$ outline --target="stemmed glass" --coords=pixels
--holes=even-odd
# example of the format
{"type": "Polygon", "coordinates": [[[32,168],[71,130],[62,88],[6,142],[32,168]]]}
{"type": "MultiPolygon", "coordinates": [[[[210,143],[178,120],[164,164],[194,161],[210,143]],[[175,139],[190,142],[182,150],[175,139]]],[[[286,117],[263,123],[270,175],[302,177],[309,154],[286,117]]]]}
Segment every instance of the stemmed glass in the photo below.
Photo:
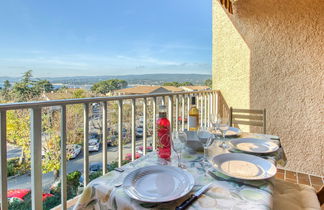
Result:
{"type": "Polygon", "coordinates": [[[208,164],[207,156],[207,152],[208,148],[213,142],[213,134],[210,133],[207,127],[202,127],[198,129],[197,134],[198,137],[200,142],[202,143],[204,150],[204,157],[203,159],[204,163],[208,164]]]}
{"type": "Polygon", "coordinates": [[[226,133],[229,129],[229,119],[227,118],[220,118],[219,123],[217,123],[217,129],[221,131],[223,139],[221,144],[220,145],[221,148],[226,149],[229,147],[226,142],[226,133]]]}
{"type": "Polygon", "coordinates": [[[173,131],[172,134],[172,146],[174,151],[176,152],[178,160],[178,167],[183,168],[185,168],[185,166],[183,163],[182,165],[181,158],[182,151],[185,147],[185,145],[187,141],[187,136],[185,132],[179,131],[173,131]]]}

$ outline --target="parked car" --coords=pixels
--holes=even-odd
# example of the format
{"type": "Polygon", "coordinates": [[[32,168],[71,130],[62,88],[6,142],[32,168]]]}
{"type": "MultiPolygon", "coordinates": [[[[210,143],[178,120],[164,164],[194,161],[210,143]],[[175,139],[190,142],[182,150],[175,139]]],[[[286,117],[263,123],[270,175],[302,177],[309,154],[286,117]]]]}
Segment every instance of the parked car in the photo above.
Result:
{"type": "Polygon", "coordinates": [[[144,127],[140,126],[136,128],[136,132],[134,133],[136,133],[136,137],[143,137],[143,128],[144,127]]]}
{"type": "Polygon", "coordinates": [[[95,163],[90,163],[89,169],[90,173],[93,172],[102,170],[102,163],[98,162],[93,162],[95,163]]]}
{"type": "MultiPolygon", "coordinates": [[[[132,154],[131,153],[127,153],[125,156],[125,160],[131,161],[132,159],[132,154]]],[[[143,155],[137,152],[135,154],[135,159],[137,159],[141,157],[143,155]]]]}
{"type": "MultiPolygon", "coordinates": [[[[137,153],[142,154],[143,154],[143,146],[138,146],[137,149],[137,153]]],[[[149,152],[153,151],[153,147],[151,146],[147,146],[146,149],[147,152],[149,152]]]]}
{"type": "Polygon", "coordinates": [[[89,142],[89,148],[88,146],[89,151],[99,151],[100,147],[100,140],[98,139],[90,139],[89,142]]]}
{"type": "Polygon", "coordinates": [[[89,136],[90,139],[99,139],[99,137],[100,137],[98,133],[90,133],[89,136]]]}
{"type": "MultiPolygon", "coordinates": [[[[23,202],[24,202],[24,198],[32,191],[29,189],[12,189],[7,191],[7,196],[9,203],[10,203],[16,200],[23,202]]],[[[44,193],[43,192],[42,197],[43,202],[46,198],[54,196],[53,194],[48,193],[44,193]]]]}
{"type": "Polygon", "coordinates": [[[80,154],[81,150],[82,147],[80,145],[76,144],[70,144],[72,145],[67,145],[66,147],[68,156],[70,159],[74,159],[75,158],[80,154]]]}

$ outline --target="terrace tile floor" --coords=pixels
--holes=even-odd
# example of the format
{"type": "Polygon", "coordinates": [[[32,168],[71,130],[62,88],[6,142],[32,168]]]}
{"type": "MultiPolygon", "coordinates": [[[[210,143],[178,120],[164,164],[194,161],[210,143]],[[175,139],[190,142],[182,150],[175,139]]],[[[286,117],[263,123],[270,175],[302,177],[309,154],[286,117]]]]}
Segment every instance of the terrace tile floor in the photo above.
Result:
{"type": "Polygon", "coordinates": [[[324,185],[324,177],[315,176],[307,174],[291,171],[282,169],[278,169],[276,176],[276,179],[278,179],[293,183],[299,184],[303,184],[311,186],[318,190],[324,185]]]}

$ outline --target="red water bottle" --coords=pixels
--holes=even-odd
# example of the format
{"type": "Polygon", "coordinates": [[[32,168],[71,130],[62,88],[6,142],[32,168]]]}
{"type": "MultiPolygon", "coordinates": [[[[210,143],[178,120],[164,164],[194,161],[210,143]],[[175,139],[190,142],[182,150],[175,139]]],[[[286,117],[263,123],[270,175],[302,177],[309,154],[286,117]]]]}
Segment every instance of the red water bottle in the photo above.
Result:
{"type": "Polygon", "coordinates": [[[156,123],[157,123],[157,139],[158,137],[157,146],[157,150],[159,158],[169,161],[170,160],[171,152],[171,147],[170,128],[170,123],[168,119],[166,117],[166,106],[162,105],[159,108],[159,118],[156,123]]]}

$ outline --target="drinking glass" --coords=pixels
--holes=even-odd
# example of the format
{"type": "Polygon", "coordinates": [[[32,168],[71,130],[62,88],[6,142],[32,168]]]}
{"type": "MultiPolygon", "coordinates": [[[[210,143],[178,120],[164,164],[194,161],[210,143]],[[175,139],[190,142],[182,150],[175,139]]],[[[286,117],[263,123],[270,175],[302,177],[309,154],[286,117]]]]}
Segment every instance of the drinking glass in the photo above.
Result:
{"type": "Polygon", "coordinates": [[[219,124],[217,126],[220,131],[222,134],[222,143],[220,145],[221,148],[226,149],[229,147],[226,142],[226,133],[229,129],[229,119],[227,118],[220,118],[219,124]]]}
{"type": "Polygon", "coordinates": [[[185,132],[179,131],[173,131],[172,134],[172,146],[174,151],[176,152],[178,160],[178,167],[183,168],[185,168],[185,166],[183,163],[182,165],[181,158],[182,151],[185,147],[185,145],[187,141],[187,136],[185,132]]]}
{"type": "Polygon", "coordinates": [[[210,114],[209,119],[210,128],[214,131],[214,130],[218,131],[216,130],[219,129],[220,119],[221,119],[220,115],[212,114],[210,114]]]}
{"type": "Polygon", "coordinates": [[[197,134],[198,137],[200,142],[202,143],[204,150],[204,155],[203,160],[207,165],[208,163],[207,156],[207,152],[208,148],[213,142],[213,134],[209,132],[208,128],[206,127],[202,127],[198,129],[197,134]]]}

